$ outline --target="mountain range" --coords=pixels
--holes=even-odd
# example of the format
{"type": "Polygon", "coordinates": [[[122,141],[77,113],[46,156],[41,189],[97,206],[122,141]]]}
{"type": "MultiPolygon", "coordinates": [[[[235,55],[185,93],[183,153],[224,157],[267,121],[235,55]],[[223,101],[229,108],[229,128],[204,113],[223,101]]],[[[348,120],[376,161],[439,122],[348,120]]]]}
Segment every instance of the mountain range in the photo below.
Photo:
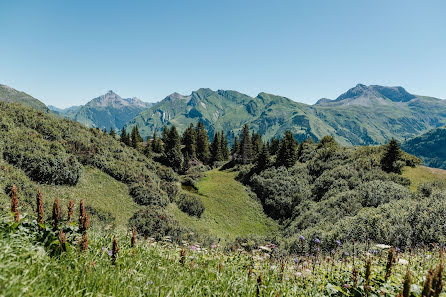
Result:
{"type": "Polygon", "coordinates": [[[222,130],[231,138],[239,133],[243,124],[248,124],[253,131],[257,131],[266,139],[280,136],[287,130],[291,130],[298,140],[309,138],[319,139],[326,135],[332,135],[343,145],[368,145],[381,144],[392,138],[402,141],[446,124],[446,100],[411,94],[401,87],[388,87],[373,85],[369,86],[358,84],[334,100],[321,99],[314,105],[302,104],[285,97],[265,93],[261,93],[253,97],[234,91],[200,89],[187,96],[174,93],[140,113],[126,124],[128,131],[137,124],[143,136],[150,136],[155,130],[160,132],[164,125],[174,125],[182,131],[191,123],[202,121],[212,136],[214,132],[222,130]]]}
{"type": "Polygon", "coordinates": [[[93,99],[86,104],[81,106],[75,106],[64,109],[60,109],[53,106],[49,106],[50,109],[57,114],[63,117],[74,120],[90,127],[97,127],[103,129],[108,129],[112,128],[116,130],[120,129],[130,120],[142,111],[147,109],[153,105],[153,103],[146,103],[135,97],[131,98],[122,98],[111,90],[103,95],[93,99]]]}
{"type": "Polygon", "coordinates": [[[0,84],[0,101],[13,102],[20,103],[28,106],[48,113],[50,111],[48,107],[42,102],[35,98],[23,92],[17,90],[5,85],[0,84]]]}

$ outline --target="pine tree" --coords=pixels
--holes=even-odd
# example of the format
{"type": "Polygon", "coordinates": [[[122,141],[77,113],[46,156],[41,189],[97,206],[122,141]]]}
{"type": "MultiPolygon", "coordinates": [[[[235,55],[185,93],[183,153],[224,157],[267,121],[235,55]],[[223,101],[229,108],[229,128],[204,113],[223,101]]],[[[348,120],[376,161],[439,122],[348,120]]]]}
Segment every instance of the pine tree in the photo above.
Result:
{"type": "Polygon", "coordinates": [[[186,155],[190,158],[195,158],[196,156],[196,148],[197,134],[193,124],[192,122],[189,127],[183,132],[182,143],[184,145],[183,154],[185,157],[186,155]]]}
{"type": "Polygon", "coordinates": [[[270,155],[276,155],[277,151],[279,150],[280,144],[280,140],[277,138],[272,138],[270,141],[269,145],[269,149],[270,155]]]}
{"type": "Polygon", "coordinates": [[[250,137],[249,126],[245,124],[242,132],[240,144],[240,155],[241,161],[243,164],[247,164],[251,162],[252,160],[252,145],[250,137]]]}
{"type": "Polygon", "coordinates": [[[210,157],[209,144],[209,140],[206,129],[205,130],[204,125],[202,122],[198,122],[196,129],[197,138],[196,145],[196,154],[198,159],[205,164],[209,163],[210,157]]]}
{"type": "Polygon", "coordinates": [[[269,150],[267,145],[263,144],[262,147],[261,151],[258,155],[256,159],[256,172],[260,172],[264,170],[270,166],[271,164],[270,155],[269,150]]]}
{"type": "Polygon", "coordinates": [[[124,127],[122,129],[120,138],[121,142],[122,142],[127,145],[130,145],[130,140],[129,136],[126,131],[124,127]]]}
{"type": "Polygon", "coordinates": [[[237,156],[240,152],[240,145],[238,136],[235,136],[234,141],[231,148],[231,154],[233,159],[236,159],[237,156]]]}
{"type": "Polygon", "coordinates": [[[163,146],[161,140],[157,135],[156,130],[154,130],[154,132],[152,142],[152,151],[159,154],[163,152],[163,146]]]}
{"type": "Polygon", "coordinates": [[[251,139],[253,151],[253,159],[257,157],[260,153],[263,147],[262,139],[260,134],[256,133],[253,132],[252,135],[251,139]]]}
{"type": "Polygon", "coordinates": [[[144,148],[143,153],[146,157],[151,158],[152,156],[152,152],[151,143],[149,137],[147,137],[147,139],[146,144],[144,148]]]}
{"type": "Polygon", "coordinates": [[[132,130],[131,135],[131,143],[132,147],[136,148],[138,147],[138,143],[142,142],[143,140],[139,133],[138,127],[139,126],[135,125],[132,130]]]}
{"type": "Polygon", "coordinates": [[[215,162],[222,161],[223,159],[223,154],[221,148],[221,140],[220,133],[216,132],[214,135],[213,141],[212,141],[210,149],[211,155],[211,162],[215,162]]]}
{"type": "Polygon", "coordinates": [[[282,166],[284,166],[288,168],[293,166],[296,163],[297,159],[297,153],[298,143],[295,139],[291,131],[287,131],[286,130],[285,135],[280,144],[280,147],[278,151],[276,161],[276,165],[277,167],[282,166]]]}
{"type": "Polygon", "coordinates": [[[228,160],[230,155],[227,138],[224,136],[224,132],[222,130],[221,132],[221,149],[223,156],[223,160],[228,160]]]}
{"type": "Polygon", "coordinates": [[[115,132],[113,128],[111,126],[110,129],[109,135],[113,137],[113,138],[117,137],[115,135],[115,132]]]}
{"type": "Polygon", "coordinates": [[[169,132],[167,133],[163,159],[163,163],[178,172],[182,167],[181,140],[175,126],[172,126],[169,132]]]}
{"type": "Polygon", "coordinates": [[[391,172],[401,174],[402,167],[404,166],[403,162],[401,160],[402,152],[397,141],[394,139],[392,139],[385,145],[384,150],[384,154],[381,160],[381,166],[383,171],[387,172],[391,172]]]}
{"type": "Polygon", "coordinates": [[[169,131],[168,127],[165,125],[164,125],[161,137],[161,139],[164,145],[165,144],[167,143],[167,142],[169,131]]]}

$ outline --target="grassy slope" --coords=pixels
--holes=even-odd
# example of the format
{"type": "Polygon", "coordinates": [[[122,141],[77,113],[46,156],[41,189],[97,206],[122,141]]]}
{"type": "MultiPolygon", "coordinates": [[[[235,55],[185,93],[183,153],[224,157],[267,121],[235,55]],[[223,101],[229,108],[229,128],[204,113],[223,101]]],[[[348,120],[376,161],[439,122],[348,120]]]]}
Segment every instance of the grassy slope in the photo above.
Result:
{"type": "Polygon", "coordinates": [[[179,221],[182,226],[194,228],[197,232],[202,232],[206,234],[224,239],[234,239],[238,236],[257,235],[271,235],[278,230],[278,225],[264,214],[261,205],[249,195],[248,190],[242,184],[235,180],[237,172],[220,171],[216,169],[206,173],[206,175],[198,184],[199,193],[198,195],[205,205],[205,211],[200,219],[186,215],[177,208],[175,204],[168,205],[168,209],[179,221]]]}
{"type": "Polygon", "coordinates": [[[80,199],[84,198],[87,205],[102,213],[110,213],[115,219],[116,226],[122,227],[126,226],[129,219],[137,209],[138,207],[129,194],[128,187],[124,184],[112,178],[98,169],[90,167],[86,167],[83,175],[78,183],[75,187],[67,186],[41,185],[45,201],[53,201],[56,197],[60,199],[63,206],[66,207],[69,199],[73,199],[77,206],[80,199]]]}
{"type": "Polygon", "coordinates": [[[403,176],[411,180],[411,187],[410,185],[411,190],[416,191],[419,184],[426,182],[430,182],[438,180],[442,181],[446,183],[446,170],[437,169],[423,166],[418,166],[414,168],[406,167],[403,172],[403,176]]]}

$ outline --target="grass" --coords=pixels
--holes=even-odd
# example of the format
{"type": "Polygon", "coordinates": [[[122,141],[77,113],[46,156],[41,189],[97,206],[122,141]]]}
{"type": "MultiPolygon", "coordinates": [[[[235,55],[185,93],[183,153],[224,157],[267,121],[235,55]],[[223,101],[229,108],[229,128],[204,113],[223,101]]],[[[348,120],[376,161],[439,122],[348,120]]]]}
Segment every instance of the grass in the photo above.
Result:
{"type": "Polygon", "coordinates": [[[417,191],[418,186],[423,183],[428,182],[438,181],[442,181],[446,183],[446,170],[439,169],[422,166],[418,166],[414,168],[410,167],[405,167],[403,173],[403,177],[409,178],[411,181],[410,189],[413,191],[417,191]]]}
{"type": "Polygon", "coordinates": [[[76,205],[81,199],[85,199],[86,205],[91,207],[102,215],[110,214],[114,219],[114,223],[118,226],[123,227],[127,226],[128,220],[138,208],[137,204],[133,200],[129,193],[128,186],[114,179],[98,169],[91,167],[85,167],[84,172],[76,187],[68,186],[41,185],[44,200],[51,203],[56,197],[60,199],[62,205],[65,209],[69,199],[73,199],[76,205]]]}
{"type": "Polygon", "coordinates": [[[190,216],[180,211],[175,204],[170,204],[167,209],[175,216],[182,226],[193,228],[197,232],[220,238],[223,240],[232,240],[239,236],[243,236],[256,235],[260,236],[273,235],[278,229],[278,224],[264,214],[261,204],[249,195],[249,190],[235,179],[237,172],[221,171],[216,169],[206,172],[205,176],[198,184],[198,196],[202,201],[205,207],[205,210],[200,219],[190,216]]]}
{"type": "Polygon", "coordinates": [[[413,296],[421,296],[424,278],[428,269],[435,267],[439,263],[437,251],[415,250],[410,254],[398,253],[389,279],[384,280],[387,252],[374,251],[370,254],[357,249],[356,259],[346,255],[341,247],[330,258],[321,254],[295,257],[276,257],[274,250],[270,251],[258,249],[248,253],[244,251],[226,252],[220,247],[200,247],[189,243],[179,246],[166,242],[156,242],[139,238],[135,247],[130,248],[130,234],[118,233],[89,232],[89,250],[83,254],[77,249],[71,249],[59,256],[49,256],[47,251],[39,244],[34,242],[29,234],[19,227],[13,233],[4,230],[6,218],[0,218],[0,296],[9,296],[365,296],[365,261],[368,256],[372,259],[369,296],[396,296],[402,287],[404,275],[409,267],[413,278],[411,289],[413,296]],[[111,258],[108,254],[114,236],[118,237],[119,249],[116,265],[111,265],[111,258]],[[357,287],[353,288],[355,282],[352,278],[353,264],[358,271],[357,287]],[[184,247],[186,251],[183,266],[180,262],[180,250],[184,247]],[[259,275],[262,280],[258,287],[259,275]],[[251,266],[252,274],[248,273],[251,266]]]}

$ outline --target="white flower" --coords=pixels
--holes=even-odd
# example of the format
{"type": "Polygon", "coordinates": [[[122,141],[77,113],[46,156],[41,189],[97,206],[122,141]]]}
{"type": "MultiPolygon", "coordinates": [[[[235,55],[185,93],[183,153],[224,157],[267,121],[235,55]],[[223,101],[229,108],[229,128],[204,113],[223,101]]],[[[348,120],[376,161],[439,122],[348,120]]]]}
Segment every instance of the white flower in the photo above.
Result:
{"type": "Polygon", "coordinates": [[[406,265],[409,263],[407,260],[400,258],[398,261],[399,264],[406,265]]]}

